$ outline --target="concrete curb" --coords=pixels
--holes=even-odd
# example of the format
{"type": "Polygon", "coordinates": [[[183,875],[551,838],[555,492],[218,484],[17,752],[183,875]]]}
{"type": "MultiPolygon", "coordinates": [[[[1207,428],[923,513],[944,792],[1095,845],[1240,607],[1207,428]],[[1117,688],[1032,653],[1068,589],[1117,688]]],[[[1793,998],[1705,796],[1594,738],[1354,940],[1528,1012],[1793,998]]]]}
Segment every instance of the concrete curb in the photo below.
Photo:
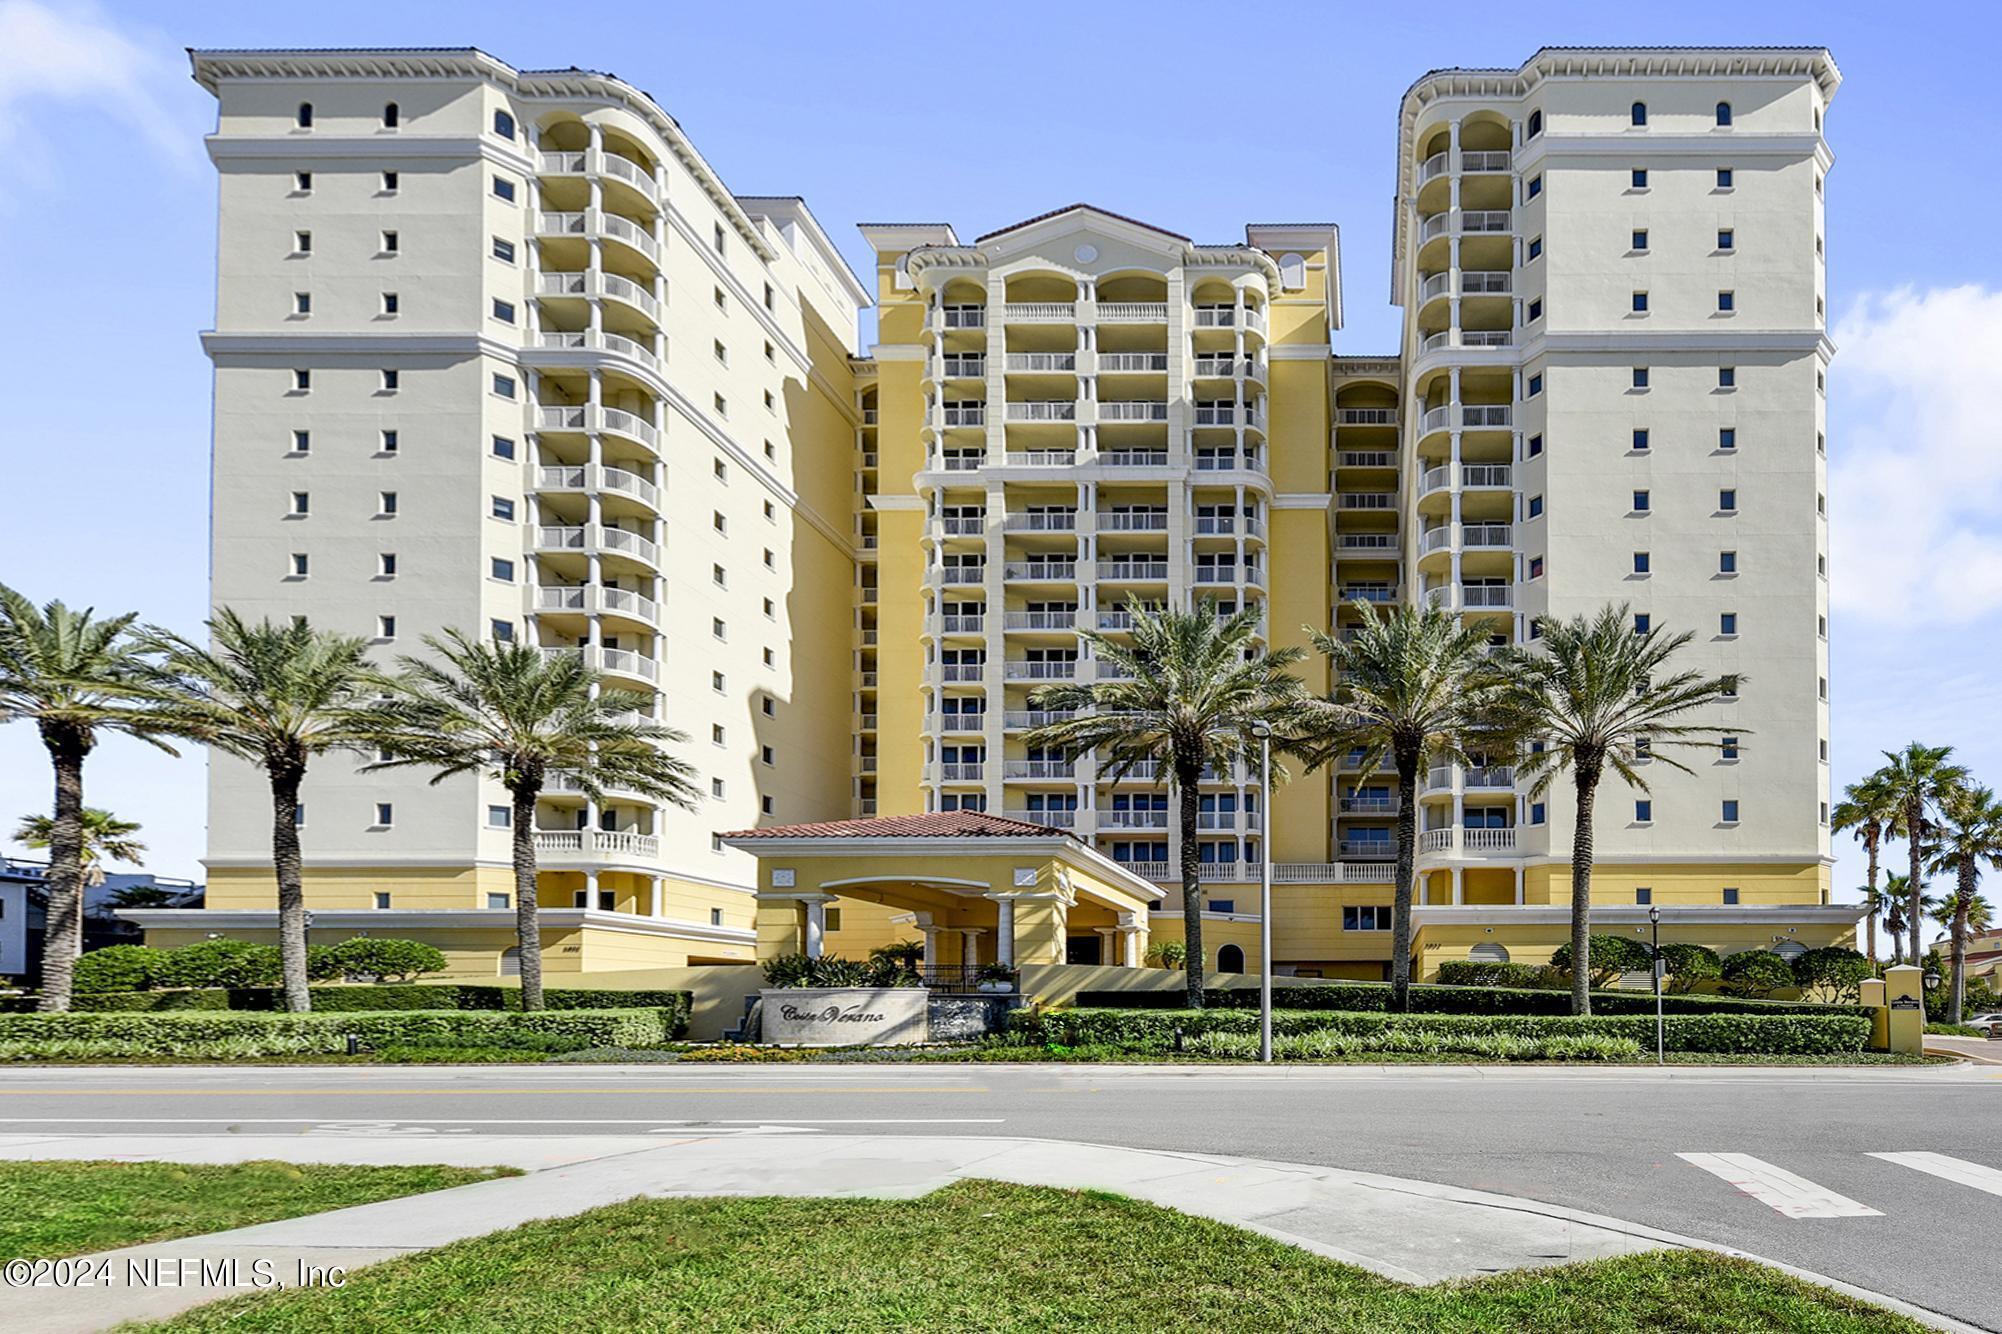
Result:
{"type": "MultiPolygon", "coordinates": [[[[728,1136],[702,1130],[674,1136],[23,1136],[0,1138],[0,1158],[81,1156],[207,1162],[273,1158],[325,1162],[479,1162],[523,1166],[529,1174],[107,1254],[122,1274],[127,1260],[275,1261],[288,1276],[300,1265],[356,1267],[551,1217],[561,1217],[639,1196],[755,1195],[917,1197],[959,1179],[996,1179],[1024,1184],[1106,1189],[1237,1226],[1412,1284],[1669,1248],[1697,1249],[1752,1260],[1944,1330],[1973,1331],[1977,1328],[1891,1297],[1726,1246],[1543,1202],[1402,1178],[1262,1159],[1023,1136],[812,1136],[813,1155],[773,1154],[772,1131],[753,1126],[728,1136]]],[[[182,1287],[0,1290],[0,1312],[11,1326],[46,1334],[82,1334],[134,1319],[159,1318],[245,1290],[217,1283],[182,1287]]]]}

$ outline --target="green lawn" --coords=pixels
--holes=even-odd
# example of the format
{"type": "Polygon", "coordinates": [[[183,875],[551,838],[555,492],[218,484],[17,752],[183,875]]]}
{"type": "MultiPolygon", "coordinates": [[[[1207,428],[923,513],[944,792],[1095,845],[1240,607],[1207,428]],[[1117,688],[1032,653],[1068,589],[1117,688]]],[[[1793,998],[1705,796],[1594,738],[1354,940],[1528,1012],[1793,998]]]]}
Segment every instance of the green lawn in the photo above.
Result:
{"type": "Polygon", "coordinates": [[[518,1331],[528,1329],[803,1331],[1112,1329],[1587,1332],[1656,1331],[1919,1331],[1909,1321],[1760,1267],[1699,1252],[1668,1252],[1415,1290],[1239,1229],[1107,1194],[967,1181],[915,1201],[754,1199],[638,1200],[469,1241],[353,1273],[341,1290],[309,1289],[231,1300],[149,1328],[170,1331],[518,1331]]]}
{"type": "Polygon", "coordinates": [[[0,1259],[66,1256],[206,1233],[388,1199],[516,1173],[511,1169],[475,1169],[434,1166],[378,1167],[295,1165],[273,1162],[199,1166],[146,1162],[50,1162],[0,1162],[0,1259]]]}

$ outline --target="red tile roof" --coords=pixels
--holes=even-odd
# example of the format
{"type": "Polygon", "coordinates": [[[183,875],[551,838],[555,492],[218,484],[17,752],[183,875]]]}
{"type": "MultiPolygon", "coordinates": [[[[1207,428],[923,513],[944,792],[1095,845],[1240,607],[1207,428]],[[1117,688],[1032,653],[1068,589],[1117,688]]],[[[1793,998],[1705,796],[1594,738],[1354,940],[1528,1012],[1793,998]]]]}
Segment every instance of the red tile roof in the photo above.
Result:
{"type": "Polygon", "coordinates": [[[726,839],[823,838],[988,838],[1068,836],[1064,830],[970,811],[957,811],[904,816],[883,817],[768,827],[727,832],[719,836],[726,839]]]}

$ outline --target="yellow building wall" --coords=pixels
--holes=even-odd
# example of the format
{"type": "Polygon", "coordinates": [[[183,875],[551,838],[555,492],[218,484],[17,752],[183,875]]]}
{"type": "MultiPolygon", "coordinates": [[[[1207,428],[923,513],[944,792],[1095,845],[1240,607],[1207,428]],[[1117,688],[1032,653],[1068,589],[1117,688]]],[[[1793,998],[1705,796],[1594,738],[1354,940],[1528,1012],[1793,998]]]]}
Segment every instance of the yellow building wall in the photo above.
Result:
{"type": "MultiPolygon", "coordinates": [[[[504,867],[450,868],[396,867],[374,868],[307,868],[301,876],[308,907],[319,909],[372,909],[376,892],[389,892],[393,909],[482,909],[488,892],[514,894],[513,871],[504,867]]],[[[277,891],[275,871],[267,868],[210,868],[204,905],[211,909],[275,910],[277,891]]]]}
{"type": "MultiPolygon", "coordinates": [[[[1720,904],[1724,887],[1738,888],[1740,906],[1795,906],[1827,903],[1828,870],[1819,864],[1640,864],[1596,863],[1593,869],[1592,899],[1596,903],[1634,903],[1636,888],[1650,887],[1656,904],[1720,904]]],[[[1527,867],[1525,874],[1525,902],[1532,904],[1569,904],[1571,892],[1569,864],[1548,864],[1527,867]]]]}

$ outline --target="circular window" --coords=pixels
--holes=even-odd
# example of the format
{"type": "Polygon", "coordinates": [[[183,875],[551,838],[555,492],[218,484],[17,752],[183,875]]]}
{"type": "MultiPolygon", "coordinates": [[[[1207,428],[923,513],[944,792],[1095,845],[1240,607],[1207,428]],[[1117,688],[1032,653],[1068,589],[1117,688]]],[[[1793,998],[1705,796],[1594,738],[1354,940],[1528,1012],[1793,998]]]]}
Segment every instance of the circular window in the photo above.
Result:
{"type": "Polygon", "coordinates": [[[1081,263],[1090,263],[1098,257],[1099,252],[1097,248],[1090,244],[1080,244],[1074,251],[1074,258],[1081,263]]]}

